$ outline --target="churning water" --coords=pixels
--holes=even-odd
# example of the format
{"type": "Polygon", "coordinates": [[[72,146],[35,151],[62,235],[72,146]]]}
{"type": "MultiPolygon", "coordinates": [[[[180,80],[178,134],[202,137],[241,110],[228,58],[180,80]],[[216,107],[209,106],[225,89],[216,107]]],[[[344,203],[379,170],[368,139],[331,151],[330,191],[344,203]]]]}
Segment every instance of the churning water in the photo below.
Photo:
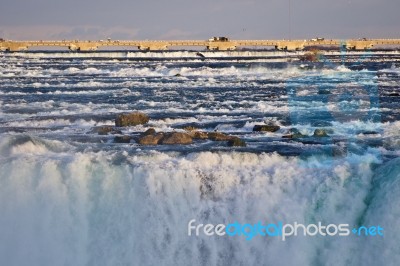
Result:
{"type": "Polygon", "coordinates": [[[197,58],[195,53],[184,60],[177,51],[168,60],[156,53],[139,56],[111,52],[100,55],[88,53],[80,57],[72,53],[0,53],[0,265],[398,265],[400,258],[400,231],[398,224],[400,213],[400,70],[397,53],[332,55],[317,63],[286,62],[286,60],[229,57],[222,59],[197,58]],[[257,236],[249,241],[242,237],[188,236],[188,223],[192,218],[201,223],[251,223],[264,222],[346,224],[352,226],[382,226],[385,231],[384,236],[289,237],[285,242],[278,238],[257,236]],[[99,135],[91,129],[96,126],[113,125],[116,114],[137,110],[149,114],[149,124],[122,129],[122,134],[136,136],[150,127],[162,132],[181,131],[184,126],[193,126],[205,131],[218,131],[237,136],[246,141],[248,147],[232,148],[221,142],[198,140],[189,145],[141,146],[135,143],[114,143],[114,135],[99,135]],[[279,125],[280,129],[273,133],[254,133],[253,126],[264,123],[279,125]],[[306,137],[297,139],[282,138],[290,128],[295,128],[306,137]],[[315,129],[324,129],[330,136],[322,138],[312,136],[315,129]]]}

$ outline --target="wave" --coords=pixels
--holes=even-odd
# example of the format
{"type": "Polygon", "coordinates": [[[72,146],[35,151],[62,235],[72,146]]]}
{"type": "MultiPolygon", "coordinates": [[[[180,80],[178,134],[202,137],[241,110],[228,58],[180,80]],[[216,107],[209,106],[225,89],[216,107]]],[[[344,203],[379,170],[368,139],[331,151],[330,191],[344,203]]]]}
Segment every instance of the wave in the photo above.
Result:
{"type": "MultiPolygon", "coordinates": [[[[154,52],[144,51],[100,51],[79,53],[79,52],[36,51],[18,52],[10,54],[0,53],[5,57],[15,57],[30,58],[34,59],[39,58],[90,58],[156,58],[160,59],[169,58],[188,58],[193,59],[198,58],[199,62],[205,58],[217,59],[228,58],[253,58],[264,57],[270,60],[276,58],[302,55],[308,51],[294,51],[290,52],[270,50],[236,51],[183,51],[175,50],[177,51],[170,50],[172,51],[158,51],[154,52]]],[[[373,51],[369,57],[386,55],[390,56],[399,54],[399,51],[373,51]]],[[[365,52],[361,51],[347,51],[345,56],[353,57],[357,57],[365,55],[365,52]]],[[[339,51],[327,51],[323,53],[328,56],[343,56],[343,53],[339,51]]]]}
{"type": "Polygon", "coordinates": [[[400,210],[399,206],[400,202],[400,158],[396,158],[386,163],[376,170],[373,179],[373,183],[374,185],[368,198],[368,206],[362,221],[369,225],[378,225],[386,229],[385,236],[384,238],[377,238],[372,241],[364,242],[359,252],[359,256],[368,259],[370,265],[395,265],[396,261],[400,261],[400,248],[398,244],[400,241],[400,232],[398,231],[396,226],[400,215],[400,210]]]}
{"type": "MultiPolygon", "coordinates": [[[[299,69],[295,63],[242,63],[212,59],[170,60],[127,60],[129,56],[164,56],[163,52],[157,53],[126,52],[95,53],[48,53],[36,52],[5,54],[0,60],[1,105],[0,115],[0,265],[275,265],[397,265],[399,233],[395,226],[399,203],[398,160],[386,161],[400,155],[399,122],[389,122],[397,119],[396,69],[380,73],[377,68],[391,68],[384,63],[378,67],[373,63],[355,67],[350,64],[320,65],[316,62],[311,69],[299,69]],[[366,238],[293,237],[284,242],[274,238],[256,237],[249,242],[243,238],[191,237],[187,236],[187,224],[192,218],[201,223],[257,222],[342,223],[384,226],[388,233],[384,239],[366,238]],[[192,126],[209,131],[219,131],[238,136],[247,142],[247,148],[227,148],[226,142],[196,141],[192,145],[143,147],[135,143],[115,144],[113,134],[101,136],[90,129],[94,126],[113,125],[116,114],[137,110],[144,112],[151,117],[149,124],[122,128],[122,134],[135,137],[152,126],[158,131],[183,131],[183,126],[192,126]],[[281,127],[276,133],[253,133],[253,126],[270,122],[281,127]],[[302,140],[281,138],[292,126],[310,138],[302,140]],[[328,138],[312,137],[316,128],[327,130],[328,138]],[[346,97],[347,87],[360,98],[346,97]],[[372,89],[366,94],[358,86],[372,89]],[[387,89],[389,97],[379,94],[387,89]],[[94,58],[108,55],[118,58],[94,58]]],[[[190,52],[164,52],[172,56],[191,56],[190,52]]],[[[236,53],[210,52],[209,57],[236,53]]],[[[277,59],[285,52],[275,52],[277,59]]]]}
{"type": "Polygon", "coordinates": [[[81,118],[67,119],[57,118],[53,118],[55,119],[51,119],[21,120],[11,121],[6,123],[5,126],[12,127],[32,127],[39,128],[60,127],[64,127],[68,126],[73,128],[76,127],[82,127],[84,128],[97,126],[102,125],[111,125],[115,122],[110,120],[106,120],[96,121],[91,119],[87,120],[81,118]]]}
{"type": "Polygon", "coordinates": [[[0,138],[0,154],[2,159],[9,157],[22,157],[26,158],[32,155],[52,155],[66,151],[71,148],[71,146],[60,141],[54,140],[47,140],[40,138],[28,135],[23,134],[21,135],[17,135],[4,137],[0,138]]]}
{"type": "MultiPolygon", "coordinates": [[[[169,51],[163,52],[123,51],[108,51],[110,52],[103,51],[79,53],[75,52],[44,52],[36,51],[34,52],[19,52],[11,54],[5,54],[5,56],[10,57],[39,58],[156,58],[160,59],[165,58],[198,58],[200,62],[204,58],[224,58],[247,57],[253,58],[256,57],[284,57],[288,55],[288,52],[272,51],[225,51],[221,52],[215,51],[169,51]],[[204,56],[199,56],[199,52],[204,56]]],[[[292,54],[302,54],[302,52],[293,52],[292,54]]]]}

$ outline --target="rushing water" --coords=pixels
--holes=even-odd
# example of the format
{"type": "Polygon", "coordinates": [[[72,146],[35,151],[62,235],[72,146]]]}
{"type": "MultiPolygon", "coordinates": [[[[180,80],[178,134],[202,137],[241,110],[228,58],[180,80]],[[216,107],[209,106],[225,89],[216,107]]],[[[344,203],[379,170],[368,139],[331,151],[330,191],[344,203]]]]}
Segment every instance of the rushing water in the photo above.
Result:
{"type": "Polygon", "coordinates": [[[397,265],[400,260],[400,231],[397,224],[400,213],[400,90],[400,66],[398,53],[331,55],[316,63],[303,63],[296,61],[263,57],[209,59],[189,54],[185,60],[176,51],[168,60],[156,53],[110,53],[101,54],[45,53],[0,54],[0,265],[397,265]],[[201,223],[251,223],[264,222],[346,224],[352,226],[382,226],[385,231],[384,236],[312,237],[291,237],[284,242],[279,238],[258,236],[249,241],[244,237],[188,236],[188,223],[192,218],[201,223]],[[221,141],[197,140],[191,145],[141,146],[135,143],[114,143],[114,135],[99,135],[91,128],[103,125],[113,125],[116,114],[138,110],[151,116],[148,124],[123,129],[121,134],[136,136],[150,127],[162,132],[181,131],[184,126],[194,126],[205,131],[218,131],[237,136],[246,141],[248,147],[234,148],[221,141]],[[281,128],[275,133],[252,133],[254,125],[273,122],[281,128]],[[297,139],[282,138],[290,128],[297,128],[305,137],[297,139]],[[324,138],[313,137],[314,129],[325,129],[329,136],[324,138]]]}

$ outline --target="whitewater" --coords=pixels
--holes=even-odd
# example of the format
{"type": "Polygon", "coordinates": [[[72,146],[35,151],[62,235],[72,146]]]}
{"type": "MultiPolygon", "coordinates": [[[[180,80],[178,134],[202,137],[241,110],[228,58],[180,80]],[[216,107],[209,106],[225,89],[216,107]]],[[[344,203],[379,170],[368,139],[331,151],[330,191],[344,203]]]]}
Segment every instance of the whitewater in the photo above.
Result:
{"type": "Polygon", "coordinates": [[[232,52],[204,52],[201,57],[195,52],[175,52],[170,53],[132,52],[75,53],[43,52],[0,53],[0,265],[297,265],[398,265],[400,258],[400,231],[398,224],[400,213],[400,65],[397,52],[329,53],[317,62],[300,62],[296,53],[272,52],[232,52]],[[278,238],[257,236],[249,241],[244,237],[188,236],[188,222],[193,219],[203,224],[272,222],[299,223],[349,224],[351,228],[361,226],[382,226],[385,236],[305,236],[289,237],[285,242],[278,238]],[[113,125],[117,114],[134,111],[144,112],[151,118],[148,124],[122,128],[118,135],[138,136],[149,128],[164,132],[184,132],[184,127],[191,126],[210,132],[216,131],[240,137],[247,142],[247,147],[230,147],[224,142],[197,140],[189,145],[141,146],[133,140],[129,143],[116,143],[114,134],[100,135],[93,129],[100,126],[113,125]],[[273,123],[281,128],[275,132],[253,132],[254,125],[273,123]],[[305,138],[284,138],[295,127],[305,138]],[[312,135],[316,129],[326,130],[328,137],[320,138],[312,135]]]}

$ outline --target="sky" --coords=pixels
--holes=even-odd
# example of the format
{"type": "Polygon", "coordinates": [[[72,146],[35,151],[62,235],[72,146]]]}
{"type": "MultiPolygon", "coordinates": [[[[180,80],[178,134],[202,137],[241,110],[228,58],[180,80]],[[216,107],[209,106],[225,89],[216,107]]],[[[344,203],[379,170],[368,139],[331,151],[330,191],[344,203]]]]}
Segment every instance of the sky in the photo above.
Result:
{"type": "Polygon", "coordinates": [[[16,40],[31,40],[86,39],[97,40],[109,38],[121,40],[184,39],[207,39],[213,36],[226,36],[232,39],[304,39],[319,37],[340,39],[351,38],[400,38],[400,0],[239,0],[145,0],[141,1],[129,0],[0,0],[0,38],[16,40]]]}

